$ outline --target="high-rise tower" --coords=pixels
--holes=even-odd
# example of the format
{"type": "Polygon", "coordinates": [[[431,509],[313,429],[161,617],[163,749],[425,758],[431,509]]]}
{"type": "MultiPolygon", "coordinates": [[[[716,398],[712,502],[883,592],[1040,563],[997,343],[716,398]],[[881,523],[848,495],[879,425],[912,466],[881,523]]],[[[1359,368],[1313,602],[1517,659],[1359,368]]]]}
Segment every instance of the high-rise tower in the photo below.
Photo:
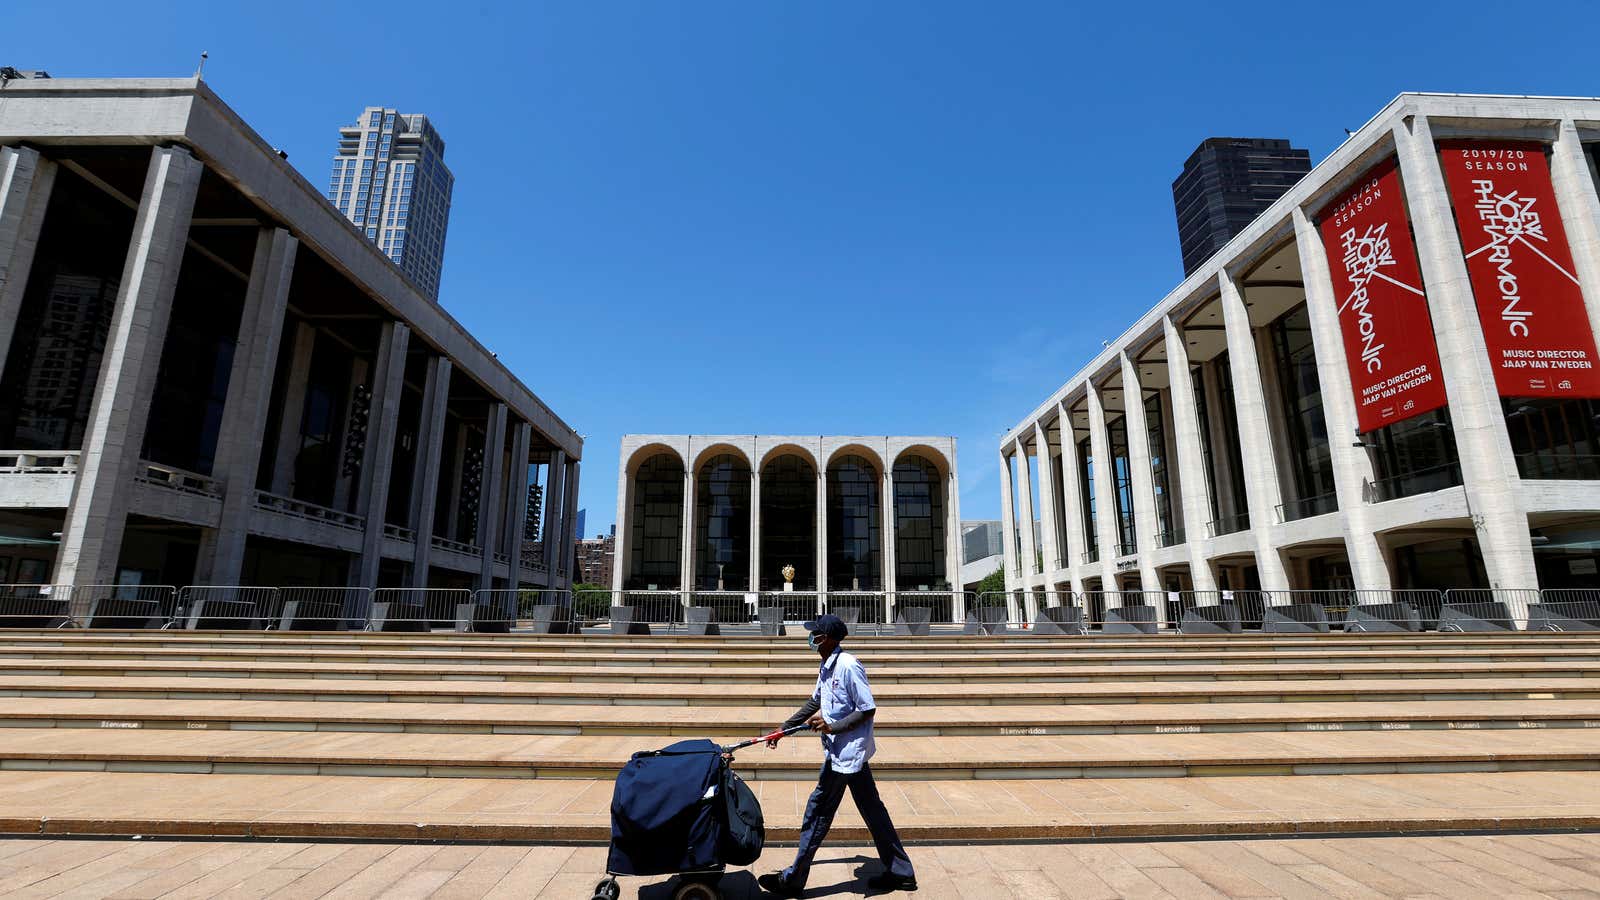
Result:
{"type": "Polygon", "coordinates": [[[354,125],[342,127],[328,192],[328,198],[430,296],[437,301],[454,177],[444,163],[445,143],[423,114],[400,114],[393,108],[367,107],[354,125]]]}
{"type": "Polygon", "coordinates": [[[1218,137],[1205,140],[1192,153],[1172,186],[1185,275],[1190,274],[1243,229],[1310,170],[1309,153],[1282,139],[1218,137]]]}

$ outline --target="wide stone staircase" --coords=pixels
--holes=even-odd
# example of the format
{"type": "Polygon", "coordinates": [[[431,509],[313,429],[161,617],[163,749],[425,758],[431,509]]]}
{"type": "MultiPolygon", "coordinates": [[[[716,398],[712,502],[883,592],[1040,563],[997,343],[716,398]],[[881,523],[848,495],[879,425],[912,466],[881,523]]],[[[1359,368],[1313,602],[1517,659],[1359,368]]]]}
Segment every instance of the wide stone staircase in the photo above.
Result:
{"type": "MultiPolygon", "coordinates": [[[[818,660],[798,638],[68,631],[0,631],[0,833],[605,841],[612,779],[630,753],[694,735],[730,742],[770,730],[810,693],[818,660]]],[[[876,772],[896,823],[908,839],[989,841],[1015,838],[1526,829],[1600,826],[1600,634],[1366,635],[860,637],[846,643],[867,664],[878,703],[876,772]]],[[[797,735],[773,749],[741,751],[736,766],[761,796],[772,838],[793,840],[821,755],[816,739],[797,735]]],[[[842,840],[866,837],[848,803],[837,828],[842,840]]]]}

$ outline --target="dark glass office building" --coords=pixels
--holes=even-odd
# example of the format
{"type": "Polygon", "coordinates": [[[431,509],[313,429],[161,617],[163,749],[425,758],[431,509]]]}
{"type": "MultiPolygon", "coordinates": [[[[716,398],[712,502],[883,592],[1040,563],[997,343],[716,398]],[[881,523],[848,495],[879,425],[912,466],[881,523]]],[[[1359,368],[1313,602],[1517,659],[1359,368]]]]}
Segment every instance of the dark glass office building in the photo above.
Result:
{"type": "Polygon", "coordinates": [[[1311,169],[1308,151],[1291,147],[1287,140],[1260,138],[1209,138],[1199,145],[1184,164],[1183,171],[1173,184],[1173,195],[1185,275],[1191,274],[1206,260],[1255,219],[1311,169]]]}

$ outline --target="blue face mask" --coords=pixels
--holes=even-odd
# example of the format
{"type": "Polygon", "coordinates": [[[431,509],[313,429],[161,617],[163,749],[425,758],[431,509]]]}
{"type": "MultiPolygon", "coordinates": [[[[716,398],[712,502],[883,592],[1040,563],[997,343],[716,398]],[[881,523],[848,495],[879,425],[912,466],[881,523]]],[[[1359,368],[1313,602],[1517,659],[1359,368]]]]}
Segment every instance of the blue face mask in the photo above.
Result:
{"type": "Polygon", "coordinates": [[[825,636],[819,633],[811,633],[808,639],[808,646],[813,650],[817,650],[825,636]]]}

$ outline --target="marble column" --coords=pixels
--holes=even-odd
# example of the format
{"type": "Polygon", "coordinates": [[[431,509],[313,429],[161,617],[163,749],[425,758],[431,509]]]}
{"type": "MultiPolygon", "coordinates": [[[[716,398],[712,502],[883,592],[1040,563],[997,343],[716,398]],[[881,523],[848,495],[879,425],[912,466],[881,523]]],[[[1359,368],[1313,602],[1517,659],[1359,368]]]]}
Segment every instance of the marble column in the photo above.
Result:
{"type": "Polygon", "coordinates": [[[202,529],[195,576],[196,584],[234,585],[239,583],[263,446],[271,391],[298,241],[283,228],[261,228],[258,235],[242,311],[211,475],[223,485],[224,495],[217,527],[202,529]]]}
{"type": "Polygon", "coordinates": [[[125,262],[84,441],[78,478],[65,516],[53,582],[85,585],[114,584],[132,491],[128,488],[136,475],[198,187],[205,167],[186,148],[160,146],[152,150],[125,262]]]}

